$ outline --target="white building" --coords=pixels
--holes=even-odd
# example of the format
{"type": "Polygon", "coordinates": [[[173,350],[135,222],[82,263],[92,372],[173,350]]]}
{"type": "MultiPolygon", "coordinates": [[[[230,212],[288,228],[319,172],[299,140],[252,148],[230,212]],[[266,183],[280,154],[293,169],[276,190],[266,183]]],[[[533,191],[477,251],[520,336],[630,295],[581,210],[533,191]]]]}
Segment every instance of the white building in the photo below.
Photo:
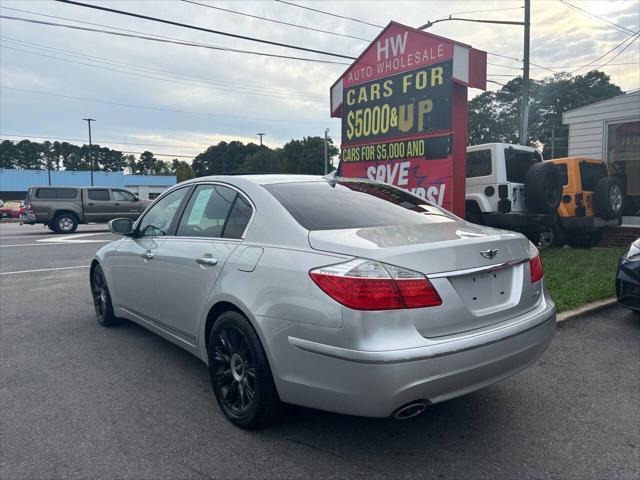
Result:
{"type": "Polygon", "coordinates": [[[640,207],[640,90],[567,111],[563,115],[563,123],[569,127],[568,150],[568,157],[586,157],[607,160],[610,172],[620,176],[626,185],[626,213],[636,215],[640,207]]]}

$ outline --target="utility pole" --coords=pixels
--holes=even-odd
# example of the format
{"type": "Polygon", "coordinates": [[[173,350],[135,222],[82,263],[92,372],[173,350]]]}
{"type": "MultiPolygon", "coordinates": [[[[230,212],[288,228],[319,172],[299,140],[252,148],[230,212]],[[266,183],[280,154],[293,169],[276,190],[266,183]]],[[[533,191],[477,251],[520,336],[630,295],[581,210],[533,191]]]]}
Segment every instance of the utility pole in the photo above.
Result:
{"type": "Polygon", "coordinates": [[[262,148],[263,144],[263,136],[267,135],[264,133],[257,133],[258,137],[259,135],[260,141],[260,145],[262,148]]]}
{"type": "Polygon", "coordinates": [[[525,0],[524,7],[524,35],[523,78],[521,108],[520,145],[527,145],[528,133],[529,93],[529,76],[530,36],[530,0],[525,0]]]}
{"type": "Polygon", "coordinates": [[[551,155],[551,159],[554,159],[555,157],[555,126],[552,126],[552,138],[551,155]]]}
{"type": "Polygon", "coordinates": [[[324,142],[324,175],[327,175],[328,171],[328,135],[329,129],[327,128],[325,129],[324,142]]]}
{"type": "Polygon", "coordinates": [[[90,162],[91,182],[91,186],[94,186],[94,174],[93,176],[94,164],[92,150],[91,124],[92,121],[96,121],[95,119],[89,118],[85,118],[82,120],[87,121],[88,125],[89,139],[89,152],[90,162]]]}

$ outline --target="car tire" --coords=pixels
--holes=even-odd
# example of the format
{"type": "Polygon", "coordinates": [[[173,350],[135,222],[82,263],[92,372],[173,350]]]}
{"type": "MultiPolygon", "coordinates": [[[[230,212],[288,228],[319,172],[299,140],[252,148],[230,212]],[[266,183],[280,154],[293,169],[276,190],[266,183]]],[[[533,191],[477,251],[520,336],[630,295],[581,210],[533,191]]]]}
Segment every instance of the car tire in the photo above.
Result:
{"type": "Polygon", "coordinates": [[[67,234],[75,232],[78,226],[78,220],[76,216],[72,213],[68,213],[63,213],[57,214],[54,218],[52,226],[53,230],[58,233],[67,234]]]}
{"type": "Polygon", "coordinates": [[[595,246],[601,241],[603,234],[601,231],[594,231],[592,232],[582,232],[573,234],[567,237],[567,243],[571,248],[580,249],[586,249],[591,248],[595,246]]]}
{"type": "Polygon", "coordinates": [[[99,263],[91,270],[90,286],[97,320],[100,325],[107,327],[120,324],[121,320],[115,316],[109,291],[104,273],[99,263]]]}
{"type": "Polygon", "coordinates": [[[534,213],[541,214],[551,214],[556,212],[562,197],[562,182],[560,173],[555,164],[544,162],[540,162],[532,165],[527,171],[525,179],[525,202],[527,209],[534,213]]]}
{"type": "Polygon", "coordinates": [[[596,184],[594,192],[594,208],[597,215],[605,220],[609,220],[619,218],[622,214],[624,206],[623,201],[624,196],[621,182],[616,176],[602,177],[596,184]]]}
{"type": "Polygon", "coordinates": [[[258,336],[246,317],[236,311],[228,311],[221,314],[215,321],[209,338],[208,351],[210,380],[217,400],[225,416],[238,427],[249,429],[256,429],[271,423],[281,415],[282,404],[278,395],[266,354],[258,336]]]}

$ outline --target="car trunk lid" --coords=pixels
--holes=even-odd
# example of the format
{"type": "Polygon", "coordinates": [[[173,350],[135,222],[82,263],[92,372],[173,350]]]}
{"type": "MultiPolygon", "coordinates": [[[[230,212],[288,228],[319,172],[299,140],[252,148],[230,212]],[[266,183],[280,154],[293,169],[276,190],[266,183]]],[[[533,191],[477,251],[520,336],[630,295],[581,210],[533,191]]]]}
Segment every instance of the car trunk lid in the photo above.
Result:
{"type": "Polygon", "coordinates": [[[478,226],[462,221],[444,218],[441,223],[419,224],[351,229],[310,231],[309,244],[313,249],[371,259],[421,272],[429,278],[443,300],[442,306],[405,311],[411,316],[417,330],[426,337],[437,337],[475,329],[505,320],[533,308],[540,299],[540,285],[531,285],[528,260],[530,255],[529,242],[522,235],[478,226]]]}

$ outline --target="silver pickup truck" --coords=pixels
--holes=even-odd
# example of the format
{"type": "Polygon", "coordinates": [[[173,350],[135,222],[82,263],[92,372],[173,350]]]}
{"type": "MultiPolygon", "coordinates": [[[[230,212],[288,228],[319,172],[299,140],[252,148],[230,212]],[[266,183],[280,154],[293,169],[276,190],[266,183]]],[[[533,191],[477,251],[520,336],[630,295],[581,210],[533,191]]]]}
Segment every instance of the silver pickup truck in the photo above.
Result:
{"type": "Polygon", "coordinates": [[[27,192],[25,203],[25,209],[26,217],[23,223],[28,224],[44,224],[57,233],[73,233],[79,224],[90,223],[104,223],[116,218],[126,218],[137,219],[151,201],[141,199],[127,190],[107,187],[30,187],[27,192]]]}

